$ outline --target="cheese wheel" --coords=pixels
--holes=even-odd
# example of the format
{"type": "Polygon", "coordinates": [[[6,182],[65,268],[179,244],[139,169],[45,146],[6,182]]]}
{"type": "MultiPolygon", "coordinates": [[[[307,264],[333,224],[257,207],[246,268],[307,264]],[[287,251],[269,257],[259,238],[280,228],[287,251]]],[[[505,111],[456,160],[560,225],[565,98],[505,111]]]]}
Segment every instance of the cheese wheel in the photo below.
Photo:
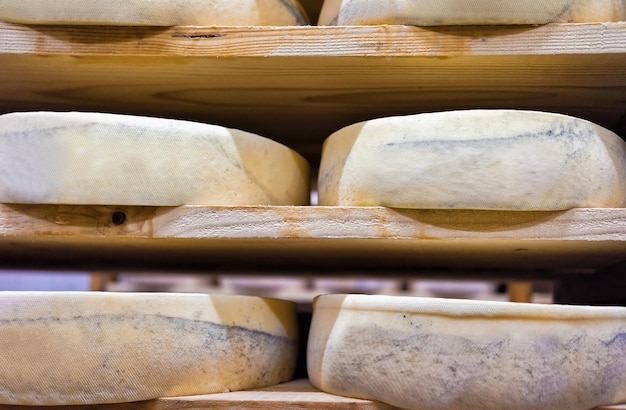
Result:
{"type": "Polygon", "coordinates": [[[189,205],[300,205],[308,203],[309,195],[308,164],[300,155],[280,144],[254,134],[213,125],[176,120],[110,114],[33,112],[0,115],[0,203],[92,204],[166,206],[189,205]]]}
{"type": "Polygon", "coordinates": [[[626,0],[479,0],[467,1],[445,0],[325,0],[318,23],[320,25],[353,25],[400,24],[426,26],[453,25],[542,24],[557,22],[612,22],[626,19],[626,0]]]}
{"type": "Polygon", "coordinates": [[[119,0],[101,1],[97,0],[0,0],[0,20],[31,24],[122,25],[172,26],[179,25],[303,25],[308,24],[308,19],[298,0],[119,0]]]}
{"type": "Polygon", "coordinates": [[[376,206],[434,209],[550,210],[560,210],[578,207],[624,207],[626,203],[626,144],[614,133],[587,121],[563,115],[539,112],[508,110],[467,110],[382,118],[351,125],[331,135],[324,144],[318,184],[320,204],[325,205],[376,206]]]}
{"type": "Polygon", "coordinates": [[[4,358],[0,363],[0,403],[20,405],[61,405],[114,403],[144,400],[168,396],[194,395],[248,389],[272,385],[289,380],[293,376],[297,353],[296,307],[294,302],[246,296],[189,294],[70,292],[1,292],[0,297],[0,348],[4,358]]]}
{"type": "Polygon", "coordinates": [[[401,408],[421,410],[462,409],[469,410],[508,409],[512,410],[555,409],[583,410],[626,400],[626,308],[521,304],[502,302],[359,295],[325,295],[315,300],[307,353],[309,378],[315,387],[331,394],[381,401],[401,408]]]}

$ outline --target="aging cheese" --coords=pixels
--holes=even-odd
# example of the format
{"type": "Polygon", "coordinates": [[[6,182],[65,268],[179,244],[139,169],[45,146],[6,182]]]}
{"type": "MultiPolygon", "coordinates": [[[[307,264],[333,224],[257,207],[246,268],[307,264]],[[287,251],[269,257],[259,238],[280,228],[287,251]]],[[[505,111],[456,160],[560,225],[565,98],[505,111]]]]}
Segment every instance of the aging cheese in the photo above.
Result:
{"type": "Polygon", "coordinates": [[[543,24],[557,22],[612,22],[626,19],[626,0],[479,0],[467,1],[445,0],[325,0],[319,19],[319,25],[360,25],[383,24],[400,24],[425,26],[450,25],[532,24],[543,24]]]}
{"type": "Polygon", "coordinates": [[[402,408],[420,410],[462,409],[467,410],[511,409],[528,410],[553,409],[583,410],[626,400],[626,308],[519,304],[500,302],[357,295],[325,295],[315,300],[308,346],[308,374],[313,385],[327,393],[380,401],[402,408]]]}
{"type": "Polygon", "coordinates": [[[298,0],[119,0],[101,1],[97,0],[0,0],[0,20],[31,24],[126,25],[168,26],[181,25],[307,25],[308,20],[298,0]]]}
{"type": "Polygon", "coordinates": [[[66,292],[1,292],[0,297],[0,381],[0,403],[19,405],[61,405],[129,402],[169,396],[194,395],[256,388],[285,382],[293,376],[297,352],[296,308],[293,302],[246,296],[191,294],[66,292]]]}
{"type": "Polygon", "coordinates": [[[351,125],[331,135],[324,144],[318,184],[321,205],[382,206],[405,208],[523,210],[560,210],[578,207],[624,207],[626,203],[626,144],[614,133],[587,121],[563,115],[539,112],[507,110],[467,110],[382,118],[351,125]]]}
{"type": "Polygon", "coordinates": [[[0,115],[0,202],[11,203],[99,204],[167,206],[188,205],[300,205],[308,203],[308,165],[303,158],[283,145],[257,135],[213,125],[184,121],[112,114],[33,112],[0,115]]]}

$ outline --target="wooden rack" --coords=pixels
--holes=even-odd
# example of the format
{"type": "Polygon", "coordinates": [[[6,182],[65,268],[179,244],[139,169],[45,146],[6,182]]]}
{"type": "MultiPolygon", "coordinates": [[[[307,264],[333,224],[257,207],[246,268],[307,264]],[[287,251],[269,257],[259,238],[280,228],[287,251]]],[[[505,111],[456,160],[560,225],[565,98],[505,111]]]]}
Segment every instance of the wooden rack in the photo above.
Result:
{"type": "Polygon", "coordinates": [[[549,279],[565,274],[589,273],[621,263],[626,257],[626,209],[577,209],[559,212],[524,212],[405,210],[376,207],[213,207],[191,206],[166,208],[162,207],[0,205],[0,259],[5,266],[18,267],[73,269],[104,269],[185,271],[229,270],[321,274],[335,273],[415,275],[420,270],[428,270],[430,275],[549,279]]]}
{"type": "MultiPolygon", "coordinates": [[[[354,122],[382,116],[469,108],[509,108],[553,111],[589,119],[626,137],[626,23],[582,24],[551,24],[542,26],[421,28],[404,26],[340,27],[176,27],[172,28],[35,26],[0,23],[0,113],[26,110],[95,111],[177,118],[220,124],[261,134],[290,146],[305,155],[315,169],[324,139],[331,133],[354,122]]],[[[581,277],[603,271],[619,273],[626,264],[626,211],[621,209],[579,209],[561,212],[485,212],[413,211],[373,208],[277,207],[191,207],[165,208],[15,205],[0,205],[0,268],[171,270],[230,270],[310,274],[347,273],[362,275],[387,273],[524,279],[581,277]]],[[[144,408],[334,408],[389,408],[378,403],[331,399],[299,381],[289,385],[268,404],[252,393],[188,400],[163,399],[144,408]]],[[[308,1],[308,7],[319,8],[320,1],[308,1]]]]}
{"type": "MultiPolygon", "coordinates": [[[[188,27],[154,28],[125,27],[27,26],[0,23],[0,112],[27,110],[71,110],[115,112],[189,119],[226,125],[269,136],[305,154],[315,170],[324,138],[344,125],[378,116],[466,108],[515,108],[554,111],[586,118],[623,135],[626,125],[626,23],[582,24],[552,24],[541,26],[420,28],[403,26],[309,27],[188,27]]],[[[301,268],[360,269],[375,259],[383,268],[401,268],[414,274],[415,268],[509,271],[589,272],[626,261],[622,210],[578,210],[554,214],[409,212],[380,209],[269,208],[213,209],[123,209],[130,219],[121,226],[108,229],[111,208],[73,207],[6,207],[0,212],[0,263],[8,267],[41,265],[87,268],[88,263],[137,269],[153,260],[163,262],[160,266],[197,270],[243,259],[268,269],[298,264],[301,268]],[[265,218],[263,232],[249,233],[250,238],[231,238],[228,229],[216,229],[226,217],[233,233],[242,231],[233,216],[244,218],[265,218]],[[199,227],[179,232],[147,229],[170,217],[177,223],[193,215],[199,227]],[[285,244],[296,251],[288,256],[278,254],[285,244]],[[151,257],[156,253],[168,256],[171,264],[151,257]],[[336,234],[337,223],[347,224],[343,233],[336,234]],[[144,231],[132,232],[138,222],[144,231]]]]}

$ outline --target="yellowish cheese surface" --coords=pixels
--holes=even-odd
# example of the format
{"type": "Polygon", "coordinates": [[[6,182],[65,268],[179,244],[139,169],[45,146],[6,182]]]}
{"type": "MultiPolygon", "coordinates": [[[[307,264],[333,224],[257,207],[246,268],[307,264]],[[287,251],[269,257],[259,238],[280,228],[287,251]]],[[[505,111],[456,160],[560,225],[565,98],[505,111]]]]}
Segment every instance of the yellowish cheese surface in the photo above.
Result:
{"type": "Polygon", "coordinates": [[[481,410],[496,409],[559,409],[582,410],[626,400],[626,308],[519,304],[499,302],[358,295],[325,295],[315,300],[308,346],[308,372],[312,384],[327,393],[381,401],[402,408],[420,410],[451,409],[481,410]]]}
{"type": "Polygon", "coordinates": [[[0,403],[26,405],[60,405],[128,402],[162,397],[200,394],[249,389],[276,384],[291,379],[295,367],[297,336],[295,303],[285,301],[244,296],[187,294],[67,292],[0,292],[0,351],[4,352],[0,365],[0,403]]]}
{"type": "Polygon", "coordinates": [[[543,24],[557,22],[612,22],[626,19],[626,0],[527,0],[523,1],[509,0],[500,1],[490,0],[457,1],[453,0],[325,0],[319,19],[318,25],[359,25],[382,24],[400,24],[429,26],[442,25],[523,24],[543,24]]]}
{"type": "Polygon", "coordinates": [[[292,150],[274,141],[249,133],[213,125],[184,121],[134,116],[93,113],[78,113],[32,112],[0,115],[0,202],[11,203],[100,204],[163,206],[191,205],[301,205],[309,202],[308,163],[292,150]]]}
{"type": "Polygon", "coordinates": [[[45,0],[0,0],[0,20],[32,24],[86,24],[171,26],[178,25],[300,25],[307,24],[308,20],[298,0],[110,0],[105,2],[96,0],[60,0],[52,2],[45,0]]]}
{"type": "Polygon", "coordinates": [[[563,115],[540,112],[507,110],[466,110],[382,118],[351,125],[333,134],[325,141],[318,180],[319,196],[321,205],[372,206],[436,209],[545,210],[559,210],[577,207],[623,207],[626,203],[626,144],[614,133],[587,121],[563,115]]]}

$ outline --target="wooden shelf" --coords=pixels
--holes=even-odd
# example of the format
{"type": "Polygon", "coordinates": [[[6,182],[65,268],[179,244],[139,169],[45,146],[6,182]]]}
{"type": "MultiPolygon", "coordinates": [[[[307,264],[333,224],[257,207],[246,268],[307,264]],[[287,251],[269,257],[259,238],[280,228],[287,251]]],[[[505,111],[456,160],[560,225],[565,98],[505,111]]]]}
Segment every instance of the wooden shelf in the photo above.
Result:
{"type": "Polygon", "coordinates": [[[245,129],[280,141],[306,155],[315,166],[324,137],[346,125],[373,117],[463,108],[513,108],[555,111],[588,119],[622,134],[626,134],[626,23],[580,24],[551,24],[542,26],[421,28],[404,26],[308,27],[175,27],[171,28],[28,26],[0,23],[0,112],[31,110],[72,110],[114,112],[189,119],[245,129]]]}
{"type": "MultiPolygon", "coordinates": [[[[195,120],[243,129],[275,139],[305,154],[315,170],[324,138],[345,125],[380,116],[472,108],[509,108],[554,111],[591,120],[626,137],[626,23],[554,24],[539,26],[422,28],[402,26],[338,27],[179,27],[174,28],[35,26],[0,23],[0,113],[37,110],[110,112],[195,120]]],[[[402,210],[374,207],[149,207],[18,205],[0,204],[0,269],[42,269],[161,272],[231,272],[312,275],[427,275],[432,277],[542,279],[578,277],[616,266],[626,266],[626,209],[576,209],[559,212],[507,212],[402,210]]],[[[305,379],[256,391],[156,400],[140,403],[76,407],[102,410],[207,408],[270,409],[392,409],[385,404],[328,395],[312,388],[305,379]]],[[[320,0],[306,0],[307,9],[319,12],[320,0]]],[[[0,405],[0,409],[24,408],[0,405]]]]}
{"type": "MultiPolygon", "coordinates": [[[[352,27],[128,27],[34,26],[0,23],[0,112],[28,110],[73,110],[114,112],[196,120],[240,128],[273,138],[305,154],[315,170],[324,138],[342,126],[373,117],[463,108],[512,108],[554,111],[586,118],[626,136],[626,22],[620,23],[550,24],[541,26],[463,27],[356,26],[352,27]]],[[[402,212],[382,209],[268,208],[123,208],[129,219],[121,226],[112,225],[110,214],[116,207],[14,207],[7,205],[0,209],[0,264],[5,267],[29,267],[169,270],[248,269],[291,271],[393,271],[413,274],[418,271],[468,271],[473,275],[501,275],[501,271],[539,275],[595,271],[624,261],[624,210],[576,210],[560,213],[501,214],[493,213],[402,212]]],[[[309,10],[319,9],[320,1],[308,1],[309,10]]]]}
{"type": "Polygon", "coordinates": [[[559,212],[523,212],[404,210],[375,207],[214,207],[190,206],[167,208],[149,207],[10,205],[0,205],[0,265],[7,268],[22,267],[91,270],[98,269],[164,271],[242,271],[325,274],[338,272],[416,274],[423,271],[433,274],[485,276],[537,276],[543,278],[564,273],[587,273],[626,261],[626,209],[576,209],[559,212]]]}

